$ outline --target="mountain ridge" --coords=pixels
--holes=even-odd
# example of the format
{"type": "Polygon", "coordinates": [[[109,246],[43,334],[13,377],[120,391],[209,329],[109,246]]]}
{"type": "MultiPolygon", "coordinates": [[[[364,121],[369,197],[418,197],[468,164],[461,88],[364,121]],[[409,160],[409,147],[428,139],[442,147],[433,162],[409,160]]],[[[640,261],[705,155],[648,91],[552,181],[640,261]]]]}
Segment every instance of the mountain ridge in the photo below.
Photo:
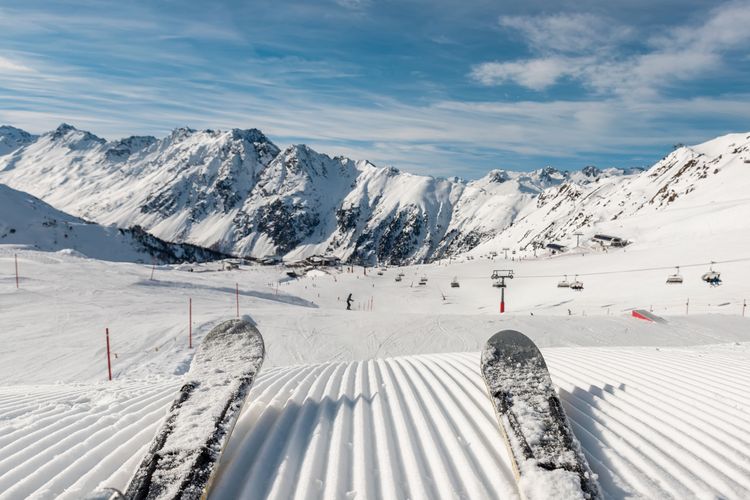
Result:
{"type": "MultiPolygon", "coordinates": [[[[371,264],[425,262],[481,248],[512,244],[520,249],[542,246],[553,241],[570,240],[572,233],[603,221],[594,205],[578,211],[584,214],[572,223],[570,213],[594,192],[636,189],[637,193],[666,190],[652,171],[667,170],[694,160],[705,172],[706,152],[695,160],[687,147],[676,150],[645,172],[637,169],[599,169],[590,165],[572,173],[548,167],[529,172],[494,169],[481,178],[470,181],[405,173],[391,167],[378,167],[367,161],[328,156],[300,143],[280,149],[258,129],[198,130],[183,127],[162,138],[134,136],[110,142],[64,123],[56,130],[13,143],[18,147],[0,156],[0,181],[28,192],[69,213],[107,225],[122,227],[140,226],[166,241],[185,242],[240,256],[262,257],[275,254],[292,260],[317,253],[333,253],[346,261],[371,264]]],[[[723,145],[718,155],[745,155],[744,144],[733,154],[723,145]]],[[[689,175],[693,191],[704,177],[689,175]]],[[[678,183],[681,196],[689,195],[688,187],[678,183]]]]}

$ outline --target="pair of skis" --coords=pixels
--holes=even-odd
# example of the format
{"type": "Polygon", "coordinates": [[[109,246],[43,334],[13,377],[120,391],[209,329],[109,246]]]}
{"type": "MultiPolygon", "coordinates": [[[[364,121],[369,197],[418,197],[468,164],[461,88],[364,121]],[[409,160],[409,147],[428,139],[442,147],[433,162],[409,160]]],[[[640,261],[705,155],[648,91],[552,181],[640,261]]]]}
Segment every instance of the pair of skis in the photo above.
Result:
{"type": "MultiPolygon", "coordinates": [[[[191,364],[186,379],[148,451],[125,491],[100,490],[88,498],[137,500],[156,499],[202,499],[206,497],[215,474],[217,464],[265,356],[263,338],[256,328],[241,320],[231,320],[219,324],[204,339],[191,364]]],[[[481,369],[513,466],[521,497],[526,500],[561,498],[601,499],[602,495],[565,415],[541,353],[530,339],[519,332],[508,330],[495,334],[487,343],[481,357],[481,369]]]]}

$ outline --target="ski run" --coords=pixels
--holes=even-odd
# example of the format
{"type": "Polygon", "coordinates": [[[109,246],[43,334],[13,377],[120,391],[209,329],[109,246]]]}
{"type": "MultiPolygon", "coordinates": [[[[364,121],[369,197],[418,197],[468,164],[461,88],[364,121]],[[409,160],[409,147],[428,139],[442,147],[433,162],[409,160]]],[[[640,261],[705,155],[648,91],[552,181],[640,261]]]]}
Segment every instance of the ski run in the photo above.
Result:
{"type": "Polygon", "coordinates": [[[188,347],[188,315],[191,311],[193,343],[198,347],[214,325],[238,315],[257,325],[266,342],[266,358],[220,461],[209,498],[327,498],[435,499],[519,497],[511,463],[479,368],[480,352],[490,335],[505,328],[522,331],[541,347],[564,411],[606,498],[747,498],[750,494],[750,413],[746,397],[750,383],[750,332],[741,307],[750,277],[744,261],[722,263],[724,285],[712,288],[700,280],[700,268],[684,270],[685,282],[679,290],[664,284],[665,270],[585,277],[586,289],[580,293],[556,287],[556,280],[523,277],[557,275],[585,260],[589,270],[659,268],[665,257],[634,247],[625,252],[589,253],[515,262],[482,258],[390,269],[381,274],[359,267],[310,271],[297,279],[288,278],[285,267],[249,265],[223,272],[221,263],[161,266],[98,261],[72,252],[45,252],[0,246],[3,351],[0,371],[0,497],[4,499],[80,498],[99,487],[126,488],[184,381],[195,350],[188,347]],[[517,270],[506,292],[508,314],[497,314],[499,291],[491,286],[490,271],[508,264],[517,270]],[[639,306],[665,319],[660,324],[631,317],[631,310],[639,306]],[[113,381],[107,381],[105,326],[110,331],[113,381]],[[345,311],[348,292],[354,296],[354,311],[345,311]],[[18,256],[19,289],[12,273],[18,256]],[[455,275],[462,281],[459,288],[449,287],[455,275]]]}
{"type": "MultiPolygon", "coordinates": [[[[515,491],[513,472],[478,370],[477,353],[456,353],[273,368],[260,373],[228,447],[211,498],[415,498],[513,498],[515,491]]],[[[576,434],[607,498],[638,496],[648,498],[746,498],[750,492],[750,436],[746,398],[747,381],[750,377],[747,346],[700,349],[680,348],[553,348],[545,350],[550,370],[576,434]]],[[[89,385],[14,386],[0,388],[0,417],[4,423],[0,440],[0,498],[79,498],[100,484],[124,487],[148,446],[180,383],[142,380],[89,385]]]]}

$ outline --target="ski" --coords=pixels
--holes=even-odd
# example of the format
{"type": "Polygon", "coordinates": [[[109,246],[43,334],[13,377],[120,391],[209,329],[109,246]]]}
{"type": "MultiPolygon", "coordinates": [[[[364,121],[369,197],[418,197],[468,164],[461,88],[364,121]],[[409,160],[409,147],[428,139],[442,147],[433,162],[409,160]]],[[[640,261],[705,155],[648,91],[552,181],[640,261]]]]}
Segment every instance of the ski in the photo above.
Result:
{"type": "Polygon", "coordinates": [[[248,393],[263,362],[265,353],[263,338],[255,327],[242,320],[229,320],[218,325],[209,332],[199,347],[192,361],[184,383],[153,440],[149,449],[123,494],[113,490],[101,493],[110,495],[103,498],[123,498],[129,500],[162,499],[200,499],[206,497],[215,474],[216,466],[237,420],[248,393]]]}
{"type": "Polygon", "coordinates": [[[487,342],[481,356],[481,372],[496,414],[505,443],[510,455],[520,495],[527,500],[580,498],[590,500],[598,500],[603,498],[599,487],[568,421],[554,387],[544,359],[538,348],[528,337],[514,330],[504,330],[492,336],[487,342]]]}

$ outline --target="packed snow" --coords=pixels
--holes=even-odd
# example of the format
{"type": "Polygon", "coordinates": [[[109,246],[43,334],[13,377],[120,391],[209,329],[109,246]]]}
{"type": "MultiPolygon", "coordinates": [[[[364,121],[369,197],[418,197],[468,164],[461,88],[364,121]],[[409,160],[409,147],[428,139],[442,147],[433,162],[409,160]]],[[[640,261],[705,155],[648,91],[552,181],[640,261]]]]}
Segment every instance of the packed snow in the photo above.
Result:
{"type": "MultiPolygon", "coordinates": [[[[515,261],[480,257],[447,263],[388,269],[381,274],[361,267],[324,268],[296,279],[288,278],[285,266],[245,266],[226,272],[220,262],[188,266],[151,266],[94,260],[73,255],[0,246],[0,259],[4,332],[0,396],[0,498],[76,498],[100,485],[125,487],[182,381],[194,352],[188,348],[188,299],[192,299],[193,337],[196,345],[218,321],[236,316],[239,290],[239,314],[251,316],[264,336],[268,357],[223,458],[211,498],[455,498],[505,498],[516,494],[512,470],[479,370],[478,352],[493,332],[510,327],[528,334],[542,348],[567,414],[606,495],[613,498],[716,496],[742,498],[750,494],[750,419],[745,396],[750,378],[750,330],[742,312],[750,275],[741,247],[721,267],[724,285],[712,288],[699,279],[704,267],[684,268],[685,283],[676,288],[663,282],[667,271],[655,267],[652,250],[627,249],[515,261]],[[499,292],[490,281],[491,269],[507,267],[517,270],[506,292],[508,314],[498,315],[499,292]],[[586,263],[583,292],[556,288],[557,276],[586,263]],[[630,317],[632,308],[652,309],[667,320],[657,324],[630,317]],[[107,382],[104,328],[110,328],[114,382],[107,382]],[[344,310],[348,292],[355,298],[354,311],[344,310]],[[15,284],[15,254],[19,264],[19,289],[15,284]],[[459,277],[460,288],[449,287],[452,277],[459,277]],[[417,284],[422,274],[429,278],[426,286],[417,284]],[[624,272],[594,275],[602,269],[624,272]]],[[[698,244],[691,258],[703,260],[698,244]]]]}

